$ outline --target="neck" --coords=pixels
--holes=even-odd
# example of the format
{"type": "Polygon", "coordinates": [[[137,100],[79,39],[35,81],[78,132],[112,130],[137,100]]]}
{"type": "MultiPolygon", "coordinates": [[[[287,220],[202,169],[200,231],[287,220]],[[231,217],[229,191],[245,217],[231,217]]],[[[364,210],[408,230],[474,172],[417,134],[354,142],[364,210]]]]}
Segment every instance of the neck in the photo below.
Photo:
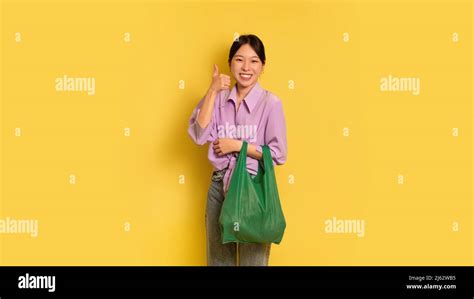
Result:
{"type": "Polygon", "coordinates": [[[237,95],[239,99],[240,99],[246,96],[249,92],[255,85],[257,83],[256,81],[253,85],[246,87],[239,86],[239,84],[237,84],[237,95]]]}

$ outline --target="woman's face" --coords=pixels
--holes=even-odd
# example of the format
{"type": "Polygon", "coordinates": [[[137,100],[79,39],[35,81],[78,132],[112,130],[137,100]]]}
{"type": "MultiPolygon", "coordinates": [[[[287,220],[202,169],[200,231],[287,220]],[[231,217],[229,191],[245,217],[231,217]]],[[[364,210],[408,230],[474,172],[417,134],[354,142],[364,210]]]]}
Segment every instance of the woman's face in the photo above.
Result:
{"type": "Polygon", "coordinates": [[[241,46],[231,60],[231,72],[239,87],[244,88],[254,85],[257,81],[261,72],[262,72],[264,66],[263,65],[257,54],[249,44],[244,44],[246,45],[241,46]]]}

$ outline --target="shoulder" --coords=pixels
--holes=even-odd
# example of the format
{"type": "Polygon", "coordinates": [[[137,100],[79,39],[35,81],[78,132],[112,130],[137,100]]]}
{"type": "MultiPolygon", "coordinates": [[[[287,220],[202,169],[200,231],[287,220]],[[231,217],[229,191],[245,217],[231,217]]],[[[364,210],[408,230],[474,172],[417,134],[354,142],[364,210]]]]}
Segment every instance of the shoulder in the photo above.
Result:
{"type": "Polygon", "coordinates": [[[280,97],[274,93],[270,91],[266,90],[263,90],[264,96],[263,96],[265,104],[268,108],[275,109],[275,108],[280,109],[282,108],[282,102],[280,97]]]}

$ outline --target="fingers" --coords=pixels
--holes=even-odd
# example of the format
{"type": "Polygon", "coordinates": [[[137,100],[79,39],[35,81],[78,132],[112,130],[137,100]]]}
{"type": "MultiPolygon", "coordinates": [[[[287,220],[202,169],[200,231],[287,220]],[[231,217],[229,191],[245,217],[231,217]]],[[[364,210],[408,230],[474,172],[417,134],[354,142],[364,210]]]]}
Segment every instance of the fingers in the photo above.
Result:
{"type": "Polygon", "coordinates": [[[214,146],[214,151],[218,156],[219,154],[219,156],[223,154],[223,153],[222,149],[218,146],[214,146]]]}
{"type": "Polygon", "coordinates": [[[221,83],[221,89],[229,89],[230,87],[230,83],[221,83]]]}
{"type": "Polygon", "coordinates": [[[229,89],[231,84],[231,77],[225,74],[219,74],[219,69],[217,65],[218,64],[214,64],[213,77],[211,85],[213,86],[213,89],[218,91],[220,90],[229,89]]]}
{"type": "Polygon", "coordinates": [[[213,143],[213,149],[214,151],[218,150],[220,146],[219,143],[219,139],[216,139],[213,143]]]}
{"type": "Polygon", "coordinates": [[[222,81],[230,82],[231,79],[229,78],[231,77],[225,74],[220,74],[220,77],[222,81]]]}
{"type": "Polygon", "coordinates": [[[228,89],[230,86],[231,81],[230,76],[224,74],[220,74],[220,76],[221,88],[226,89],[228,89]]]}
{"type": "Polygon", "coordinates": [[[215,153],[219,156],[223,156],[224,154],[224,153],[221,148],[221,145],[219,143],[219,139],[216,139],[213,143],[213,149],[215,153]]]}

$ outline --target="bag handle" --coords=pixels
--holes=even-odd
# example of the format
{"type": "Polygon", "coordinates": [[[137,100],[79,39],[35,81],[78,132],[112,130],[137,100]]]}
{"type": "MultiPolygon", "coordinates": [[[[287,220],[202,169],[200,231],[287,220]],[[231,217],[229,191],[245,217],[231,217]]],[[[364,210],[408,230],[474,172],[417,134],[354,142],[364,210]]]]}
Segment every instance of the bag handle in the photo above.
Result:
{"type": "MultiPolygon", "coordinates": [[[[263,157],[261,161],[258,162],[263,162],[263,164],[264,168],[273,169],[273,161],[271,156],[270,149],[268,145],[263,145],[262,148],[262,153],[263,157]]],[[[246,169],[246,164],[248,147],[248,143],[245,141],[243,141],[241,149],[239,155],[236,168],[240,166],[241,167],[245,167],[246,169]]]]}
{"type": "Polygon", "coordinates": [[[273,161],[271,155],[270,149],[268,145],[264,145],[262,146],[263,158],[264,168],[267,168],[271,170],[273,167],[273,161]]]}
{"type": "Polygon", "coordinates": [[[243,141],[241,149],[239,153],[237,164],[237,165],[241,165],[242,163],[246,168],[246,163],[247,151],[248,145],[246,141],[243,141]]]}

